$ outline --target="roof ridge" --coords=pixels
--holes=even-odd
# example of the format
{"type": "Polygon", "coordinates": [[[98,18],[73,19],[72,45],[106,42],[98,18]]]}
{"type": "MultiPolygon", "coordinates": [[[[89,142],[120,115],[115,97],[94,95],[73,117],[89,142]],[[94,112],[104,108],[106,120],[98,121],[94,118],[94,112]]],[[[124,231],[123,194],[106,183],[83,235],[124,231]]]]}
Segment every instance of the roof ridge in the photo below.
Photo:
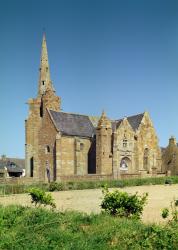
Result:
{"type": "Polygon", "coordinates": [[[134,115],[126,116],[125,116],[122,118],[120,118],[113,121],[120,121],[124,119],[125,118],[129,118],[141,115],[144,115],[145,112],[141,113],[139,113],[134,115]]]}
{"type": "Polygon", "coordinates": [[[68,112],[60,111],[55,111],[50,109],[49,111],[52,111],[58,113],[70,114],[75,115],[77,115],[89,117],[91,116],[83,114],[68,112]]]}

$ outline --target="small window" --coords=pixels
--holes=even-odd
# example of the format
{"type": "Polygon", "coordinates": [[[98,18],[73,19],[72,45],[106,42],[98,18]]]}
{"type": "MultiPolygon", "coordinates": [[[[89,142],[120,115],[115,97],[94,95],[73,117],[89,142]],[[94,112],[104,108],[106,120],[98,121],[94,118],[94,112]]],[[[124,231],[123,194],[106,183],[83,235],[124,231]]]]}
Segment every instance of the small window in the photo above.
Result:
{"type": "Polygon", "coordinates": [[[45,85],[45,81],[42,81],[42,85],[45,85]]]}
{"type": "Polygon", "coordinates": [[[80,143],[80,150],[83,150],[84,148],[84,144],[82,143],[80,143]]]}
{"type": "Polygon", "coordinates": [[[127,140],[125,138],[123,141],[123,147],[126,148],[127,146],[127,140]]]}
{"type": "Polygon", "coordinates": [[[45,153],[47,153],[45,154],[50,153],[50,146],[48,144],[45,148],[45,153]]]}
{"type": "Polygon", "coordinates": [[[138,139],[138,136],[136,135],[135,134],[134,138],[137,142],[138,139]]]}

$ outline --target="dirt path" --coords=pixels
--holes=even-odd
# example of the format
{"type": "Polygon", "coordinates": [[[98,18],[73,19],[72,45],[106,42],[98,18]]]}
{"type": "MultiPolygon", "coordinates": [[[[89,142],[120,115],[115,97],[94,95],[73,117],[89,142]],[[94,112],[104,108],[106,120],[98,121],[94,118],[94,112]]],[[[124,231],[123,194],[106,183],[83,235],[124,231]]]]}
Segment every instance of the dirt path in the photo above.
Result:
{"type": "MultiPolygon", "coordinates": [[[[148,198],[148,202],[144,209],[143,218],[143,222],[159,222],[163,221],[161,217],[161,209],[165,207],[169,207],[171,202],[174,198],[178,198],[178,184],[169,186],[164,185],[146,186],[132,187],[128,187],[121,190],[126,191],[129,193],[133,193],[137,192],[140,194],[147,192],[149,194],[148,198]]],[[[57,209],[64,211],[65,210],[76,210],[89,213],[100,213],[100,205],[102,198],[102,193],[100,189],[88,190],[79,190],[67,191],[53,192],[52,194],[56,201],[57,209]]],[[[19,194],[17,195],[12,195],[8,196],[0,197],[0,203],[5,205],[14,204],[27,205],[31,205],[29,195],[25,194],[19,194]]]]}

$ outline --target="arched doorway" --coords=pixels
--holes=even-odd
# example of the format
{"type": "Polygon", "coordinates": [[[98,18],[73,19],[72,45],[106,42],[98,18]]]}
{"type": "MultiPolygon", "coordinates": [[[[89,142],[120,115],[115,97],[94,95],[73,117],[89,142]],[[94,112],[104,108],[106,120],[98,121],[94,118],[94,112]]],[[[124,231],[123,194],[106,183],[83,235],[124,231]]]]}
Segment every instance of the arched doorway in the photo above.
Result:
{"type": "Polygon", "coordinates": [[[131,170],[131,161],[128,157],[124,157],[121,159],[120,166],[120,171],[122,172],[123,170],[123,173],[128,172],[132,171],[131,170]]]}

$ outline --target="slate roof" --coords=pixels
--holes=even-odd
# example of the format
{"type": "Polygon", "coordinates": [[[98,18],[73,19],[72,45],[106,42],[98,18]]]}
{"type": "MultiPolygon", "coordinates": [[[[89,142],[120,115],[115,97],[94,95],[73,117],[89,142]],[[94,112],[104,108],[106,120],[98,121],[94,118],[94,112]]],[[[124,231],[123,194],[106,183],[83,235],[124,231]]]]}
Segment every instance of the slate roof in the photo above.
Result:
{"type": "MultiPolygon", "coordinates": [[[[57,112],[55,111],[49,110],[51,116],[54,123],[56,127],[62,134],[66,135],[84,137],[92,138],[95,133],[95,132],[99,118],[100,117],[89,116],[77,114],[61,112],[57,112]]],[[[144,115],[144,113],[140,114],[127,117],[127,119],[134,131],[136,131],[138,128],[141,122],[144,115]]],[[[113,121],[111,121],[113,131],[117,128],[118,128],[124,118],[113,121]]]]}
{"type": "Polygon", "coordinates": [[[84,115],[74,114],[70,113],[58,112],[50,110],[51,111],[49,111],[55,124],[57,128],[62,134],[76,136],[84,137],[88,137],[91,138],[95,132],[95,129],[93,125],[88,116],[84,115]]]}
{"type": "Polygon", "coordinates": [[[8,172],[21,173],[23,172],[22,168],[13,162],[6,160],[0,160],[0,170],[1,172],[4,171],[5,166],[6,167],[8,172]]]}
{"type": "Polygon", "coordinates": [[[127,118],[127,119],[132,127],[134,131],[135,129],[135,132],[138,128],[143,118],[144,114],[145,113],[142,113],[140,114],[128,117],[127,118]]]}
{"type": "MultiPolygon", "coordinates": [[[[138,129],[141,122],[143,118],[144,114],[145,113],[141,113],[141,114],[134,115],[132,116],[126,117],[129,123],[135,132],[137,129],[138,129]]],[[[125,118],[120,119],[116,120],[117,124],[116,123],[116,128],[118,128],[123,120],[125,118]]]]}

